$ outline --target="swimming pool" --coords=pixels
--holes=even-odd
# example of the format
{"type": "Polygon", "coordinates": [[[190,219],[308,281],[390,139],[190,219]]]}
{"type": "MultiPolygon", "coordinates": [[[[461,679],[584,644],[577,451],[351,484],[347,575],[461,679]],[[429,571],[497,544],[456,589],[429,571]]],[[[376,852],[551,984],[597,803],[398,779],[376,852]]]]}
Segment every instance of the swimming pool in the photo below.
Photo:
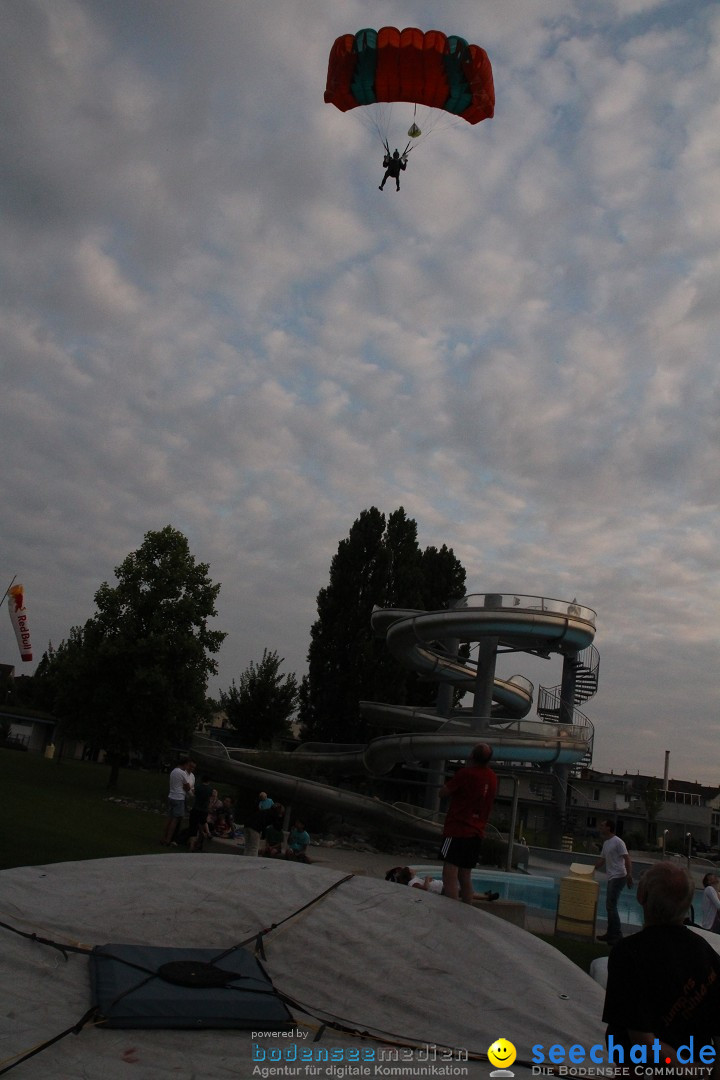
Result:
{"type": "MultiPolygon", "coordinates": [[[[500,898],[524,903],[538,914],[556,915],[560,881],[569,876],[566,870],[555,875],[527,874],[495,870],[479,866],[472,873],[473,888],[477,892],[491,891],[500,893],[500,898]]],[[[636,890],[631,890],[624,889],[620,896],[618,907],[621,922],[627,926],[642,926],[642,911],[636,899],[636,890]]],[[[598,901],[598,918],[604,920],[605,913],[606,882],[604,877],[597,882],[600,886],[598,901]]],[[[442,865],[433,865],[420,868],[420,877],[428,874],[434,877],[442,878],[442,865]]],[[[694,907],[697,918],[701,910],[702,891],[698,890],[695,896],[694,907]]]]}
{"type": "MultiPolygon", "coordinates": [[[[529,875],[500,871],[479,867],[472,872],[473,889],[477,892],[491,891],[499,893],[501,899],[524,902],[530,907],[554,912],[557,904],[557,882],[552,876],[529,875]]],[[[423,867],[420,872],[421,876],[428,874],[434,877],[442,877],[442,865],[423,867]]]]}

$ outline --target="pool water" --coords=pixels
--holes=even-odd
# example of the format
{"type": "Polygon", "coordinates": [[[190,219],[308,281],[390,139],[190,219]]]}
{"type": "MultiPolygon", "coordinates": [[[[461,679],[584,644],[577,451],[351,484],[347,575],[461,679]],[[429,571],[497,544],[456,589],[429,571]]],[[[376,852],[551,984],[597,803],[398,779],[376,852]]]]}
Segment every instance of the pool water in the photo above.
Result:
{"type": "MultiPolygon", "coordinates": [[[[554,913],[556,909],[558,890],[557,879],[551,876],[529,875],[496,870],[480,867],[474,870],[472,874],[473,889],[477,892],[491,891],[499,893],[501,899],[523,902],[529,907],[554,913]]],[[[420,871],[420,876],[442,877],[442,865],[435,866],[423,866],[420,871]]]]}
{"type": "MultiPolygon", "coordinates": [[[[478,867],[472,873],[473,888],[477,892],[493,891],[500,893],[500,898],[524,903],[538,913],[556,915],[560,881],[569,875],[565,873],[549,876],[501,871],[478,867]]],[[[618,907],[621,923],[632,926],[642,926],[642,910],[637,901],[635,887],[631,890],[624,889],[620,896],[618,907]]],[[[605,918],[606,880],[597,879],[600,886],[597,912],[600,919],[605,918]]],[[[421,867],[420,876],[442,877],[442,865],[421,867]]],[[[697,890],[694,902],[695,918],[699,918],[702,907],[702,890],[697,890]]]]}

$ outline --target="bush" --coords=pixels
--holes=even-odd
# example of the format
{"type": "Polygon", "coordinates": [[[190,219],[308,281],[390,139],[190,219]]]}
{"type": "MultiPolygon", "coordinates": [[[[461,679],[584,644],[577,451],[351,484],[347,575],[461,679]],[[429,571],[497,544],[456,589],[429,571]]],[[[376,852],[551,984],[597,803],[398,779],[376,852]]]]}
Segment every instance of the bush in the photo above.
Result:
{"type": "Polygon", "coordinates": [[[480,859],[480,864],[486,866],[492,866],[501,868],[505,867],[507,855],[507,842],[493,837],[484,837],[482,843],[480,859]]]}
{"type": "Polygon", "coordinates": [[[640,831],[632,831],[622,837],[628,849],[640,851],[646,850],[647,844],[644,833],[640,831]]]}

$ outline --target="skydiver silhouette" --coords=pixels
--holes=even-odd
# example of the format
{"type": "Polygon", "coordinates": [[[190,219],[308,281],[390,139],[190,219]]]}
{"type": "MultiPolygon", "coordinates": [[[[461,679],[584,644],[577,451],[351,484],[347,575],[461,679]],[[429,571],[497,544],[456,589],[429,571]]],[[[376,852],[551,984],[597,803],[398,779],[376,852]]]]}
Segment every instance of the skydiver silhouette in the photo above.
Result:
{"type": "Polygon", "coordinates": [[[386,180],[390,177],[394,178],[396,182],[396,190],[400,191],[400,172],[405,170],[407,165],[407,159],[400,157],[398,149],[395,149],[392,155],[388,151],[385,155],[383,161],[383,166],[386,170],[382,182],[379,186],[379,190],[383,190],[386,180]]]}

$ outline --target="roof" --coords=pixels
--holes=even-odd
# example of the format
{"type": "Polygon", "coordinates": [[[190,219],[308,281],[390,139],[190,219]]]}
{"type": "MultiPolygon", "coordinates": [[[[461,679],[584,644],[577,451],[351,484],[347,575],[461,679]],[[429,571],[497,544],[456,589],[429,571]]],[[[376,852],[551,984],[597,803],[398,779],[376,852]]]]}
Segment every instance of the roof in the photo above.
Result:
{"type": "Polygon", "coordinates": [[[42,713],[24,709],[21,707],[8,707],[4,708],[0,707],[0,720],[29,724],[35,723],[48,726],[54,726],[58,723],[57,719],[47,713],[42,713]]]}

